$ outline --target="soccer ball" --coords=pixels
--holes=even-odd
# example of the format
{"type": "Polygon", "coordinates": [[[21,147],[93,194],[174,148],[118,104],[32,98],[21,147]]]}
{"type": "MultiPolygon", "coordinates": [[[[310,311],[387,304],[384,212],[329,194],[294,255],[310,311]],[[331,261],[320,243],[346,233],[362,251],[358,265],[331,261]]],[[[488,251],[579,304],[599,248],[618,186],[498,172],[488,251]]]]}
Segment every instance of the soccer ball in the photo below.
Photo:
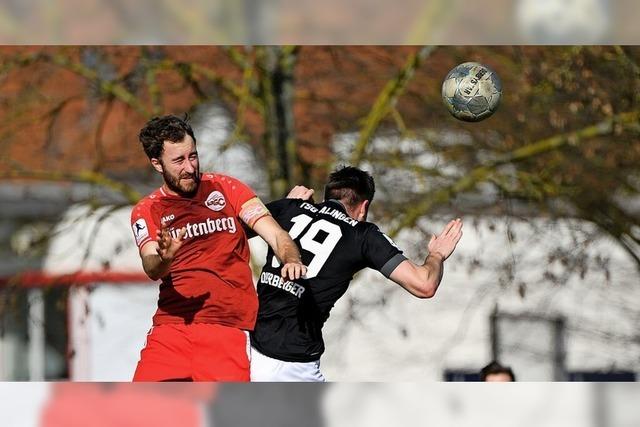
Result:
{"type": "Polygon", "coordinates": [[[445,77],[442,87],[442,98],[447,108],[454,117],[463,121],[474,122],[480,121],[492,115],[498,106],[502,91],[502,85],[500,79],[494,71],[483,65],[475,62],[467,62],[454,67],[445,77]]]}

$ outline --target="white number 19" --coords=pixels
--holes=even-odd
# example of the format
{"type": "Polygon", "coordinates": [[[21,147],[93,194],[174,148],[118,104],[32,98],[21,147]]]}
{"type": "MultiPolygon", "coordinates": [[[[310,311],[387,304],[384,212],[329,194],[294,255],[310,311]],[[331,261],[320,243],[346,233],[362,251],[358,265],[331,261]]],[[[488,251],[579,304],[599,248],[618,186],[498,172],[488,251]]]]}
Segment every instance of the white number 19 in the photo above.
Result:
{"type": "MultiPolygon", "coordinates": [[[[300,244],[302,248],[310,252],[314,255],[312,259],[307,266],[307,271],[306,278],[312,278],[316,276],[327,260],[343,234],[339,226],[323,219],[315,222],[300,239],[300,244]],[[328,234],[322,243],[314,240],[320,230],[328,234]]],[[[304,213],[291,219],[294,225],[289,232],[292,239],[296,239],[309,224],[313,219],[304,213]]],[[[280,264],[274,255],[272,259],[272,267],[277,268],[280,264]]]]}

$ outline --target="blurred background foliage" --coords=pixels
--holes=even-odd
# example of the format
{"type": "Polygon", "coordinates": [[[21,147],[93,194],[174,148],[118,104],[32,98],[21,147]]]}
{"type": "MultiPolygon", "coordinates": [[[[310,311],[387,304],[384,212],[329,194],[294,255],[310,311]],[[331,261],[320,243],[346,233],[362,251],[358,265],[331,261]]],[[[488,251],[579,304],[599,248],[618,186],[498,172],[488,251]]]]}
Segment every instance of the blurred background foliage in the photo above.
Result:
{"type": "Polygon", "coordinates": [[[639,14],[635,0],[488,0],[481,2],[466,0],[404,0],[401,7],[384,0],[323,1],[303,0],[185,0],[177,4],[168,0],[141,0],[134,2],[119,0],[68,0],[64,2],[52,2],[48,0],[5,0],[0,6],[0,39],[1,43],[56,44],[208,44],[226,45],[341,44],[430,44],[434,45],[547,44],[638,44],[637,22],[639,14]]]}
{"type": "Polygon", "coordinates": [[[155,115],[192,113],[211,105],[222,109],[234,125],[221,150],[242,142],[251,146],[269,178],[266,199],[281,197],[291,186],[301,183],[321,191],[324,179],[335,163],[351,163],[370,169],[377,178],[381,203],[373,204],[375,218],[390,222],[390,235],[415,225],[422,216],[437,214],[575,218],[588,221],[614,238],[640,264],[639,143],[640,49],[630,46],[511,46],[487,47],[273,46],[237,47],[173,46],[7,46],[0,48],[0,115],[4,118],[0,133],[3,154],[0,166],[2,180],[31,179],[87,183],[117,192],[124,203],[134,203],[142,194],[139,182],[157,182],[137,141],[137,132],[147,119],[155,115]],[[503,80],[503,96],[497,113],[481,123],[464,123],[450,116],[440,100],[441,81],[451,67],[465,61],[476,61],[491,66],[503,80]]]}

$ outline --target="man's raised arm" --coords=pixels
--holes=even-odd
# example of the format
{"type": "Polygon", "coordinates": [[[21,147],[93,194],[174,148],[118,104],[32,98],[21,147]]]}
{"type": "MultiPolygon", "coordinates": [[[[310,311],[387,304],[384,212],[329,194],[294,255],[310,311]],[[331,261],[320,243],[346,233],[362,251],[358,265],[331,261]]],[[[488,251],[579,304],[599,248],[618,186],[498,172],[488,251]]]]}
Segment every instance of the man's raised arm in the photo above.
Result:
{"type": "Polygon", "coordinates": [[[184,236],[187,229],[183,227],[178,234],[177,238],[173,238],[166,229],[158,230],[157,241],[150,241],[142,246],[140,253],[144,270],[150,279],[157,280],[168,274],[170,269],[171,264],[178,250],[182,245],[184,236]]]}
{"type": "Polygon", "coordinates": [[[443,263],[451,254],[454,250],[462,235],[462,222],[459,218],[449,222],[445,227],[441,234],[437,236],[433,235],[428,245],[429,254],[422,265],[418,265],[409,260],[405,260],[396,267],[389,277],[392,280],[400,285],[413,295],[419,298],[430,298],[434,296],[437,290],[442,278],[444,270],[443,263]]]}

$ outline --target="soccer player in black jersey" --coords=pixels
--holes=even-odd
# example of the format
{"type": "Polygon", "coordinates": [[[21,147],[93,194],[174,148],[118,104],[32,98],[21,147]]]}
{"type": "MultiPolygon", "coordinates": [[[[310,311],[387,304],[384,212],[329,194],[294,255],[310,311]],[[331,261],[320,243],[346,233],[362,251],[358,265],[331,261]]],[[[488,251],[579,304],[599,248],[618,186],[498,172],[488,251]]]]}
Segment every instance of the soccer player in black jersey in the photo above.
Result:
{"type": "Polygon", "coordinates": [[[334,304],[345,292],[355,273],[366,267],[377,270],[418,298],[431,298],[435,293],[443,276],[443,262],[451,255],[462,235],[462,222],[458,218],[448,223],[440,235],[432,237],[428,244],[428,255],[422,264],[416,264],[406,258],[390,238],[383,234],[375,224],[365,221],[375,190],[374,180],[369,173],[354,167],[343,167],[331,173],[325,187],[324,202],[315,204],[310,200],[313,191],[300,186],[293,189],[286,198],[269,203],[267,207],[280,226],[287,230],[300,249],[307,272],[304,279],[288,280],[280,276],[280,263],[270,248],[258,282],[259,309],[255,328],[251,334],[251,381],[325,381],[319,368],[324,346],[321,330],[334,304]]]}

